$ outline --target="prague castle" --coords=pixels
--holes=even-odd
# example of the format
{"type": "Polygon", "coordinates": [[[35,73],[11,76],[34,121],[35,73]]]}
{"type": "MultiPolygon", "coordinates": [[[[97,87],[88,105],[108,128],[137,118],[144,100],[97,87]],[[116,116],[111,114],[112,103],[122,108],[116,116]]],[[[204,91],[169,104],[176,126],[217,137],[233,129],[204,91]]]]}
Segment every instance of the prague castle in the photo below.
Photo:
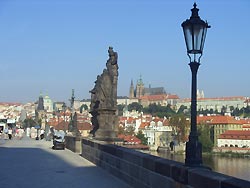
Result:
{"type": "Polygon", "coordinates": [[[154,104],[152,103],[158,104],[163,106],[172,105],[170,106],[175,106],[179,98],[177,95],[173,94],[167,94],[164,88],[162,87],[154,87],[154,88],[149,85],[149,88],[145,87],[141,77],[140,75],[140,79],[137,82],[136,86],[134,87],[133,81],[131,81],[129,92],[129,100],[138,100],[139,103],[144,107],[148,106],[150,104],[154,104]]]}
{"type": "Polygon", "coordinates": [[[138,80],[136,85],[134,89],[134,85],[132,79],[131,82],[129,94],[129,98],[131,99],[136,98],[141,98],[142,96],[155,95],[159,95],[166,94],[166,93],[163,87],[161,87],[151,88],[150,84],[148,88],[145,87],[141,77],[141,75],[139,80],[138,80]]]}

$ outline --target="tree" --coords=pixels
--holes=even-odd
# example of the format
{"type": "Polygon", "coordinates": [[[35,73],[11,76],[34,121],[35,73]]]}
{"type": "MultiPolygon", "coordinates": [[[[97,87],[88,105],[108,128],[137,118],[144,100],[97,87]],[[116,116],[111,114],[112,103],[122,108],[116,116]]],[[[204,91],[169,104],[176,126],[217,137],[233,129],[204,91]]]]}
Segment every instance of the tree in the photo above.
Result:
{"type": "Polygon", "coordinates": [[[213,143],[210,138],[210,127],[207,125],[201,125],[198,127],[198,131],[199,137],[198,136],[199,141],[202,145],[202,151],[205,152],[211,152],[213,148],[213,143]]]}
{"type": "Polygon", "coordinates": [[[145,108],[144,109],[146,113],[151,113],[149,114],[155,115],[157,111],[158,113],[159,111],[158,107],[154,102],[153,104],[149,104],[149,106],[145,108]]]}
{"type": "Polygon", "coordinates": [[[209,110],[209,114],[214,114],[214,110],[212,108],[209,110]]]}
{"type": "Polygon", "coordinates": [[[241,110],[242,112],[242,116],[245,117],[243,118],[250,117],[250,106],[246,105],[248,106],[244,108],[244,106],[241,110]]]}
{"type": "Polygon", "coordinates": [[[178,142],[185,142],[187,137],[186,133],[187,131],[188,121],[187,121],[185,116],[183,115],[176,115],[171,117],[169,122],[170,126],[172,126],[175,130],[176,131],[174,135],[177,137],[178,142]]]}
{"type": "Polygon", "coordinates": [[[184,111],[188,108],[186,106],[182,105],[181,105],[177,112],[177,114],[182,115],[180,114],[184,114],[184,111]]]}
{"type": "Polygon", "coordinates": [[[134,134],[135,128],[134,126],[127,126],[125,129],[125,133],[124,131],[125,135],[134,135],[135,133],[134,134]]]}
{"type": "Polygon", "coordinates": [[[142,132],[141,129],[136,135],[137,138],[141,140],[141,142],[143,145],[147,145],[148,141],[148,138],[146,137],[145,136],[142,132]]]}
{"type": "Polygon", "coordinates": [[[166,111],[166,117],[168,117],[172,116],[176,114],[174,110],[172,109],[170,104],[169,104],[165,107],[166,111]]]}
{"type": "Polygon", "coordinates": [[[25,128],[25,129],[29,127],[29,128],[32,127],[33,127],[38,123],[34,122],[36,121],[31,118],[26,118],[23,122],[23,128],[25,128]]]}
{"type": "Polygon", "coordinates": [[[237,107],[233,110],[232,115],[235,116],[241,116],[242,114],[241,115],[241,110],[237,107]]]}
{"type": "Polygon", "coordinates": [[[222,106],[221,110],[221,114],[224,115],[226,113],[227,109],[227,107],[223,106],[222,106]]]}
{"type": "Polygon", "coordinates": [[[134,110],[140,112],[142,111],[143,107],[140,103],[136,102],[134,102],[128,105],[128,110],[130,111],[134,110]]]}
{"type": "Polygon", "coordinates": [[[118,106],[117,104],[118,111],[118,115],[121,116],[123,115],[123,110],[125,106],[124,104],[119,104],[118,106]]]}
{"type": "Polygon", "coordinates": [[[233,112],[235,110],[234,106],[229,106],[230,112],[233,112]]]}
{"type": "Polygon", "coordinates": [[[86,110],[88,110],[88,106],[86,104],[82,104],[84,105],[81,105],[80,109],[80,113],[82,113],[83,109],[86,110]]]}
{"type": "Polygon", "coordinates": [[[124,135],[125,134],[125,130],[123,126],[119,126],[118,129],[118,135],[124,135]]]}
{"type": "Polygon", "coordinates": [[[151,114],[154,116],[157,116],[161,118],[166,117],[170,117],[175,114],[176,114],[174,110],[171,107],[171,105],[163,106],[162,106],[158,104],[158,105],[154,103],[152,104],[151,104],[147,107],[143,109],[143,112],[151,114]]]}

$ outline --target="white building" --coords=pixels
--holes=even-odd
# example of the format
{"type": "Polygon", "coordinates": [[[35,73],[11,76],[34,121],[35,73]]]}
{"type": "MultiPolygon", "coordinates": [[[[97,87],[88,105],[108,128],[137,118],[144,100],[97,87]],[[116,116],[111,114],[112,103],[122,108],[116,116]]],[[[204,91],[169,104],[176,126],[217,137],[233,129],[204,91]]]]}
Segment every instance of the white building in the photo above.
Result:
{"type": "Polygon", "coordinates": [[[46,110],[48,112],[53,112],[53,103],[49,96],[47,95],[46,94],[43,98],[44,106],[44,110],[46,110]]]}
{"type": "Polygon", "coordinates": [[[238,148],[250,147],[250,131],[248,130],[228,130],[219,136],[218,141],[218,147],[240,147],[238,148]]]}
{"type": "Polygon", "coordinates": [[[156,150],[159,146],[168,146],[171,141],[172,128],[173,127],[164,125],[164,122],[168,120],[164,119],[166,120],[160,119],[161,120],[155,119],[148,124],[146,122],[142,124],[141,128],[144,127],[142,130],[143,134],[148,138],[148,144],[152,149],[152,145],[156,150]]]}
{"type": "MultiPolygon", "coordinates": [[[[226,112],[230,112],[230,107],[238,108],[240,109],[245,106],[246,97],[238,96],[240,97],[227,97],[209,98],[198,98],[197,96],[197,110],[208,110],[212,109],[215,111],[221,112],[222,108],[226,108],[226,112]]],[[[191,107],[191,99],[182,99],[178,101],[177,105],[177,109],[179,109],[181,105],[186,106],[189,108],[191,107]]]]}

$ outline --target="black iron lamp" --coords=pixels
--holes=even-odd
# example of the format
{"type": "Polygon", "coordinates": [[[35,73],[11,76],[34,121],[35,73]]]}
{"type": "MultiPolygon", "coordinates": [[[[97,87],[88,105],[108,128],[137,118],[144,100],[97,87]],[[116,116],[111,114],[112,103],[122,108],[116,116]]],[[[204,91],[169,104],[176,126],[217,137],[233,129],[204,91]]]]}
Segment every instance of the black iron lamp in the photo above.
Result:
{"type": "Polygon", "coordinates": [[[206,21],[201,20],[198,14],[199,9],[195,7],[197,7],[196,3],[194,3],[193,8],[192,10],[191,8],[192,13],[191,17],[182,23],[181,25],[183,28],[184,35],[187,49],[187,53],[190,59],[190,61],[200,62],[200,57],[202,56],[203,50],[204,45],[207,31],[207,28],[211,28],[210,27],[206,21]],[[196,59],[196,55],[199,54],[198,61],[196,59]],[[192,60],[191,55],[193,55],[194,56],[192,60]]]}
{"type": "Polygon", "coordinates": [[[201,20],[198,14],[199,8],[198,10],[197,6],[195,2],[192,9],[191,8],[192,13],[191,17],[182,23],[181,25],[183,29],[187,50],[187,53],[189,57],[190,61],[189,65],[192,73],[192,77],[191,100],[191,129],[189,137],[189,141],[186,144],[186,152],[185,165],[193,167],[203,167],[202,163],[202,145],[198,142],[197,123],[197,91],[196,93],[197,87],[197,74],[200,63],[200,59],[202,55],[207,31],[210,27],[207,22],[201,20]]]}

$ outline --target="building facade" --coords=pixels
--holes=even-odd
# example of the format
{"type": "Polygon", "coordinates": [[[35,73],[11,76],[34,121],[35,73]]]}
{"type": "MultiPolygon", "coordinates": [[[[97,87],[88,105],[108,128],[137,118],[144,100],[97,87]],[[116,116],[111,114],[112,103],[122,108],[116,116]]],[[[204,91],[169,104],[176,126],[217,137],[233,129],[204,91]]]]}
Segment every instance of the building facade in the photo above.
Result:
{"type": "Polygon", "coordinates": [[[218,142],[218,138],[221,137],[219,136],[229,130],[242,130],[243,126],[242,127],[242,122],[239,120],[238,120],[231,116],[223,116],[220,115],[216,116],[198,116],[197,118],[197,122],[198,126],[200,125],[204,125],[209,126],[211,131],[210,132],[211,135],[210,136],[214,144],[214,146],[217,146],[218,142]]]}
{"type": "MultiPolygon", "coordinates": [[[[197,109],[198,111],[207,110],[211,110],[221,112],[223,108],[225,111],[226,112],[230,112],[230,107],[242,109],[241,108],[245,106],[246,97],[238,96],[240,97],[235,96],[237,97],[227,97],[209,98],[197,98],[197,109]]],[[[182,99],[178,101],[177,105],[177,109],[179,109],[183,104],[183,106],[187,106],[189,109],[191,106],[191,99],[182,99]]]]}
{"type": "Polygon", "coordinates": [[[51,99],[48,95],[45,95],[43,98],[44,111],[45,110],[48,112],[53,112],[54,108],[53,110],[53,103],[51,99]]]}
{"type": "Polygon", "coordinates": [[[153,88],[149,85],[148,89],[147,86],[146,88],[143,82],[141,75],[139,80],[138,80],[136,85],[134,89],[134,85],[132,80],[131,82],[129,92],[129,97],[130,99],[137,98],[139,99],[140,98],[143,96],[153,95],[157,95],[166,94],[165,89],[162,87],[155,87],[153,88]]]}
{"type": "Polygon", "coordinates": [[[248,130],[228,130],[221,134],[218,139],[218,143],[217,146],[220,147],[234,147],[245,148],[249,148],[250,146],[250,131],[248,130]]]}

